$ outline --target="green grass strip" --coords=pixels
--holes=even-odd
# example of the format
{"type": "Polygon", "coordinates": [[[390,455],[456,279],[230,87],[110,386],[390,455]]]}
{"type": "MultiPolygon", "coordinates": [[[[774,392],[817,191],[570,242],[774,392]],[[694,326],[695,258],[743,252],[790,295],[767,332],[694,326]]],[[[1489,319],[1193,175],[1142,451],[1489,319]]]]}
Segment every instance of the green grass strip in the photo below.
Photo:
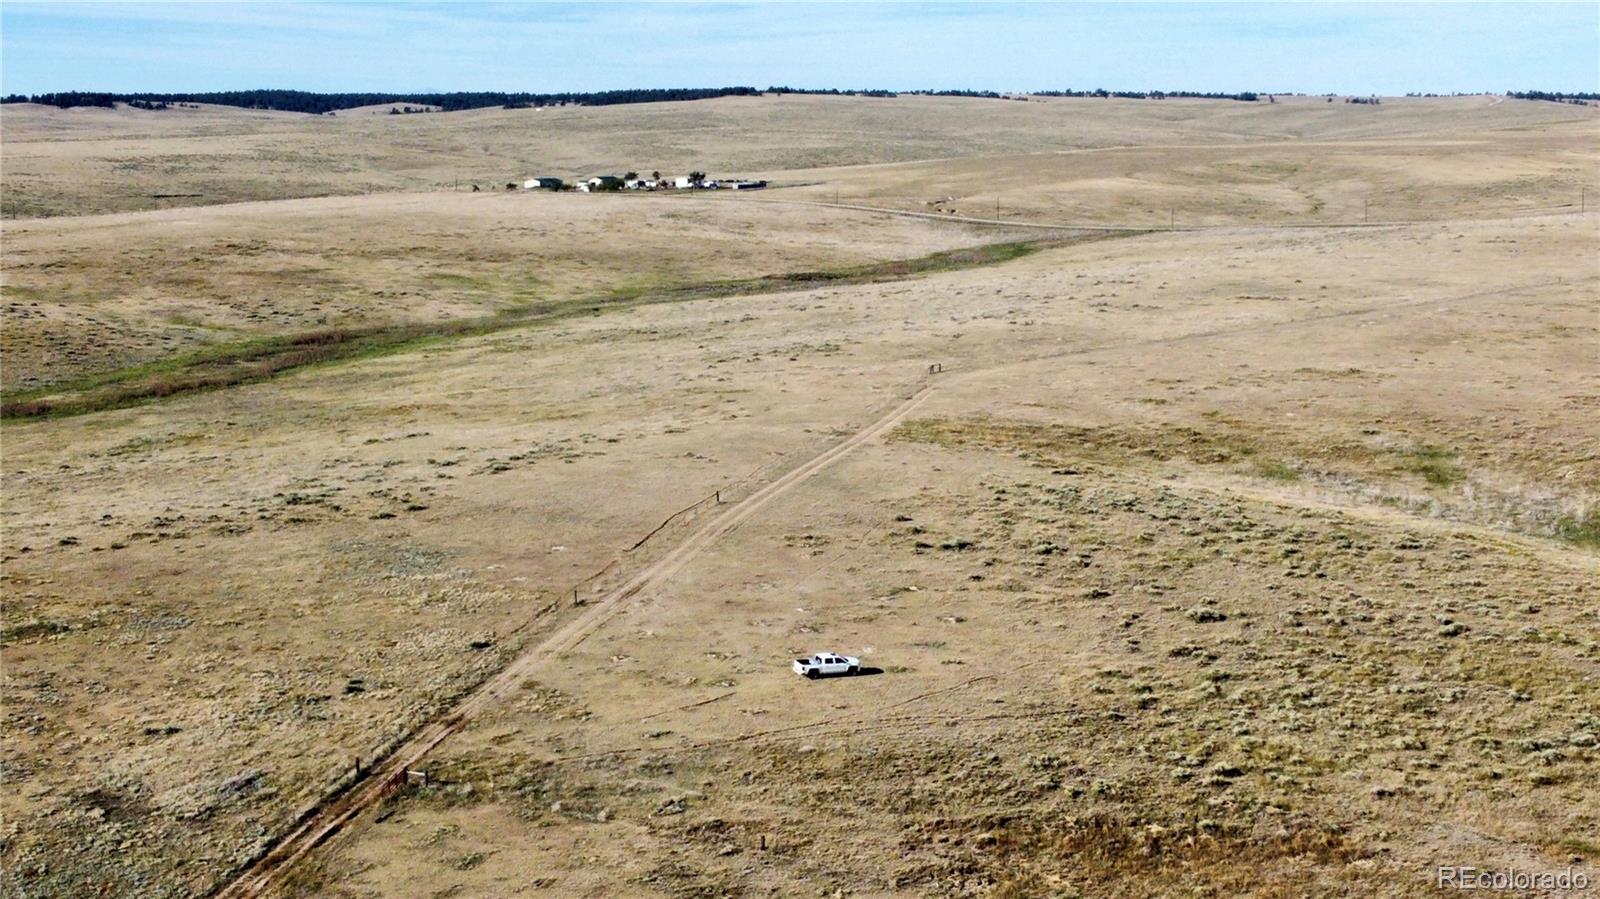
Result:
{"type": "Polygon", "coordinates": [[[21,420],[65,417],[128,407],[177,396],[259,382],[311,366],[358,360],[408,351],[446,341],[555,322],[569,317],[630,309],[646,305],[806,289],[822,285],[868,284],[1008,262],[1049,247],[1107,238],[1099,234],[1088,238],[1047,238],[984,245],[835,270],[800,272],[659,288],[622,288],[600,296],[526,305],[484,316],[433,322],[333,327],[298,333],[218,344],[201,350],[57,384],[14,392],[0,400],[0,420],[21,420]]]}

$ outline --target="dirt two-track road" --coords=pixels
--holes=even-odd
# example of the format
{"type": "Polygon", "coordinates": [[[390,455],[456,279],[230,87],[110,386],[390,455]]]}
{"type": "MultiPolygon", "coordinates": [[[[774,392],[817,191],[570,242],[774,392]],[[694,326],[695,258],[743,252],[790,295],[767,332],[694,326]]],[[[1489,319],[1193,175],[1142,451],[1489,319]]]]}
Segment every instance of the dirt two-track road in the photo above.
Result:
{"type": "MultiPolygon", "coordinates": [[[[227,898],[273,894],[315,848],[406,785],[407,771],[417,771],[441,744],[495,705],[513,700],[526,684],[627,611],[630,603],[645,601],[714,543],[772,504],[867,443],[879,440],[910,418],[942,385],[983,384],[983,377],[1005,369],[1039,364],[1061,356],[1106,355],[1168,351],[1176,345],[1290,335],[1334,321],[1367,316],[1430,311],[1454,315],[1469,314],[1474,305],[1508,300],[1555,287],[1560,281],[1545,280],[1450,296],[1415,299],[1278,320],[1036,354],[937,376],[873,421],[721,511],[627,581],[603,594],[576,618],[557,629],[372,768],[360,782],[315,810],[291,833],[216,895],[227,898]]],[[[998,676],[991,673],[853,714],[778,728],[778,734],[824,726],[847,725],[860,731],[933,726],[959,716],[928,713],[908,716],[889,714],[895,709],[925,700],[928,696],[963,689],[998,676]]],[[[1080,714],[1076,706],[1024,714],[1024,718],[1050,718],[1080,714]]],[[[964,720],[1006,722],[1019,716],[1013,714],[968,715],[964,720]]],[[[1380,520],[1401,521],[1388,511],[1360,510],[1356,513],[1380,520]]],[[[727,739],[734,743],[773,735],[757,729],[727,739]]],[[[1596,279],[1588,277],[1568,285],[1579,290],[1593,289],[1596,279]]],[[[1241,485],[1236,490],[1259,496],[1271,494],[1241,485]]],[[[1037,660],[1014,666],[1019,669],[1038,664],[1037,660]]]]}
{"type": "Polygon", "coordinates": [[[238,899],[264,895],[283,880],[304,857],[363,812],[384,801],[441,744],[480,713],[518,691],[523,681],[585,640],[611,620],[633,599],[667,580],[711,544],[759,512],[777,498],[799,486],[864,443],[881,437],[913,412],[935,388],[925,385],[878,419],[716,514],[672,549],[629,580],[592,602],[586,611],[548,636],[466,697],[442,719],[426,726],[384,759],[377,761],[365,778],[311,813],[271,850],[216,894],[221,899],[238,899]]]}
{"type": "Polygon", "coordinates": [[[486,897],[1325,897],[1434,895],[1437,866],[1600,873],[1600,614],[1600,308],[1595,301],[1600,250],[1600,108],[1483,97],[1276,101],[781,97],[619,107],[311,118],[247,110],[64,110],[8,104],[4,140],[0,642],[0,897],[486,897]],[[767,178],[768,191],[589,194],[502,189],[532,174],[588,178],[591,167],[767,178]],[[823,649],[861,657],[873,676],[805,681],[787,661],[823,649]]]}

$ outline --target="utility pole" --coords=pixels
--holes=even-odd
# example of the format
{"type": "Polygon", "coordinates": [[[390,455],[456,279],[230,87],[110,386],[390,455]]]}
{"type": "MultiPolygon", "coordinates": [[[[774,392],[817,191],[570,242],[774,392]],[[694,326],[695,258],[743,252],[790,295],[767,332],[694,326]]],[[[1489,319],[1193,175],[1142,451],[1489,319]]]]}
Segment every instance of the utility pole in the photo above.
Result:
{"type": "Polygon", "coordinates": [[[995,199],[995,218],[998,219],[1000,218],[1000,201],[998,195],[995,199]]]}

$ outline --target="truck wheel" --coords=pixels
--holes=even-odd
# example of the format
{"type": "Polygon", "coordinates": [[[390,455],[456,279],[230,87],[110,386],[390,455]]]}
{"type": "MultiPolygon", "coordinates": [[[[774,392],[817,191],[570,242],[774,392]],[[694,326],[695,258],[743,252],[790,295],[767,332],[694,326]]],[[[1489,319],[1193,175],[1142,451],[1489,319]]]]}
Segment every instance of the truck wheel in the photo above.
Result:
{"type": "Polygon", "coordinates": [[[859,668],[854,666],[850,666],[846,672],[847,676],[854,676],[859,674],[859,668]]]}
{"type": "Polygon", "coordinates": [[[806,671],[805,676],[809,679],[817,679],[819,676],[819,671],[815,669],[810,669],[806,671]]]}

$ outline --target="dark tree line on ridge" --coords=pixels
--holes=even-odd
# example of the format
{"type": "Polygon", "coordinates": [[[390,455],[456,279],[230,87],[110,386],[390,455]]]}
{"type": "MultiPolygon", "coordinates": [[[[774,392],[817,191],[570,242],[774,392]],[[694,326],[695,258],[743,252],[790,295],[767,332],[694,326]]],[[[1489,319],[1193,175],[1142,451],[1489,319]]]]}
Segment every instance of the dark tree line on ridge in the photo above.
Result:
{"type": "Polygon", "coordinates": [[[1506,96],[1517,99],[1536,100],[1582,104],[1592,101],[1600,100],[1600,93],[1590,92],[1575,92],[1517,91],[1507,92],[1506,96]]]}
{"type": "Polygon", "coordinates": [[[13,94],[2,98],[4,103],[32,102],[66,108],[82,106],[113,107],[117,102],[154,109],[163,104],[196,103],[319,114],[366,106],[417,104],[438,107],[446,111],[493,107],[518,108],[577,104],[593,106],[706,99],[715,97],[760,95],[761,91],[750,86],[715,88],[647,89],[552,93],[468,92],[428,93],[320,93],[292,90],[256,90],[188,93],[127,93],[71,91],[30,95],[13,94]]]}
{"type": "MultiPolygon", "coordinates": [[[[517,108],[575,105],[596,106],[707,99],[727,96],[796,95],[891,97],[906,95],[1007,99],[1006,95],[994,91],[961,89],[900,91],[876,89],[809,89],[775,85],[763,90],[746,86],[714,88],[633,89],[595,92],[527,93],[497,92],[401,93],[321,93],[292,90],[260,90],[178,93],[64,91],[29,95],[13,94],[0,98],[0,103],[35,103],[66,108],[91,106],[110,108],[120,103],[154,111],[176,105],[206,104],[318,114],[327,114],[358,107],[413,104],[453,111],[490,107],[517,108]]],[[[1157,98],[1165,96],[1255,100],[1256,94],[1211,94],[1192,92],[1113,92],[1099,91],[1036,91],[1041,96],[1082,97],[1157,98]]]]}
{"type": "MultiPolygon", "coordinates": [[[[931,90],[897,91],[873,89],[808,89],[774,85],[764,90],[744,85],[716,88],[669,88],[547,93],[502,92],[386,93],[325,93],[271,89],[193,93],[107,92],[66,91],[30,95],[10,94],[0,99],[0,103],[35,103],[61,107],[112,107],[119,103],[149,110],[205,104],[317,114],[327,114],[357,107],[414,104],[452,111],[492,107],[519,108],[574,105],[597,106],[708,99],[727,96],[802,95],[885,97],[912,95],[1020,100],[1022,96],[982,90],[931,90]]],[[[1051,90],[1026,92],[1041,97],[1146,99],[1181,98],[1214,99],[1254,102],[1261,98],[1256,92],[1132,91],[1090,90],[1051,90]]],[[[1600,93],[1580,92],[1514,91],[1504,94],[1510,98],[1572,103],[1600,101],[1600,93]]]]}
{"type": "Polygon", "coordinates": [[[1150,99],[1181,98],[1218,99],[1252,102],[1259,100],[1257,92],[1222,93],[1216,92],[1170,91],[1109,91],[1101,88],[1093,91],[1059,90],[1035,91],[1030,93],[1038,96],[1053,97],[1089,98],[1150,99]]]}

